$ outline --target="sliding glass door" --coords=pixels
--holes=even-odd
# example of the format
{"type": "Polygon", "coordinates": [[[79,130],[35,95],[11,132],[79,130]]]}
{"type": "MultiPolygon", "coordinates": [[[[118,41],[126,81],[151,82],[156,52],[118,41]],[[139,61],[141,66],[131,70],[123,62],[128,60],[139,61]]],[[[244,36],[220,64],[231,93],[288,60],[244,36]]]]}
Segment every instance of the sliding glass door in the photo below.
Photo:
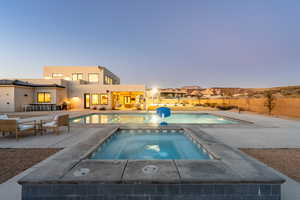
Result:
{"type": "Polygon", "coordinates": [[[84,108],[86,109],[90,109],[90,94],[84,94],[84,108]]]}

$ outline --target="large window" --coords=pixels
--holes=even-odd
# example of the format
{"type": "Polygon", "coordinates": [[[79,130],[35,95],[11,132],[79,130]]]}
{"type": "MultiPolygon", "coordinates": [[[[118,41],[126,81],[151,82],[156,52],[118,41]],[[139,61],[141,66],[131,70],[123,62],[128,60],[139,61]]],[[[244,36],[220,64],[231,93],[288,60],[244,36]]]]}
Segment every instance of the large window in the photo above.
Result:
{"type": "Polygon", "coordinates": [[[92,105],[99,105],[99,94],[92,94],[92,105]]]}
{"type": "Polygon", "coordinates": [[[131,102],[131,97],[129,96],[124,96],[124,104],[130,104],[131,102]]]}
{"type": "Polygon", "coordinates": [[[76,81],[77,80],[82,80],[83,78],[83,74],[81,73],[73,73],[72,76],[72,80],[76,81]]]}
{"type": "Polygon", "coordinates": [[[113,83],[113,79],[111,77],[107,76],[105,76],[105,84],[112,85],[113,83]]]}
{"type": "Polygon", "coordinates": [[[101,105],[108,105],[108,95],[101,95],[100,98],[101,101],[101,105]]]}
{"type": "Polygon", "coordinates": [[[53,73],[52,76],[52,78],[57,79],[61,79],[65,76],[63,74],[59,73],[53,73]]]}
{"type": "Polygon", "coordinates": [[[90,81],[88,82],[94,83],[98,83],[99,81],[99,74],[89,74],[88,80],[90,81]]]}
{"type": "Polygon", "coordinates": [[[47,92],[38,92],[37,95],[37,102],[40,103],[51,103],[51,93],[47,92]]]}

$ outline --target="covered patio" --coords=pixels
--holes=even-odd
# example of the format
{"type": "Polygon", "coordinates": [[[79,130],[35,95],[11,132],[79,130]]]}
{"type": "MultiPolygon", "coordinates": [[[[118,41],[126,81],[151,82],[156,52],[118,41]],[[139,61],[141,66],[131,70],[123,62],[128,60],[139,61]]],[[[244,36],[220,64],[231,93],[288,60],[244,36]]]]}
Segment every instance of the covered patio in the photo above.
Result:
{"type": "Polygon", "coordinates": [[[136,91],[120,91],[118,92],[112,92],[112,109],[119,110],[143,110],[145,107],[145,97],[144,92],[136,91]]]}

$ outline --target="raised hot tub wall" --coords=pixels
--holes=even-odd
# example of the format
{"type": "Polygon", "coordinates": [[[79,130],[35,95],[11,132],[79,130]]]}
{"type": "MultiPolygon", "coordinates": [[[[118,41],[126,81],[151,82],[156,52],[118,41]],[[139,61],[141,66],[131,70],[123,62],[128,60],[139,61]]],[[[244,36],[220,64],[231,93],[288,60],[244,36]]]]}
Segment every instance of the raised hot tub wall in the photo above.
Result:
{"type": "MultiPolygon", "coordinates": [[[[201,144],[205,146],[209,151],[214,153],[220,159],[208,160],[104,160],[90,160],[86,158],[102,143],[115,132],[119,128],[105,128],[98,131],[85,141],[63,151],[30,174],[19,181],[22,186],[22,200],[34,200],[38,199],[49,200],[60,199],[58,200],[81,199],[90,200],[95,199],[112,200],[127,199],[142,200],[159,199],[164,200],[189,199],[221,200],[244,199],[280,199],[281,193],[281,184],[285,181],[280,177],[274,173],[266,166],[238,151],[221,143],[214,138],[197,129],[192,128],[184,129],[188,133],[201,144]],[[156,170],[145,173],[144,168],[155,166],[156,170]]],[[[180,126],[166,128],[180,128],[180,126]]]]}

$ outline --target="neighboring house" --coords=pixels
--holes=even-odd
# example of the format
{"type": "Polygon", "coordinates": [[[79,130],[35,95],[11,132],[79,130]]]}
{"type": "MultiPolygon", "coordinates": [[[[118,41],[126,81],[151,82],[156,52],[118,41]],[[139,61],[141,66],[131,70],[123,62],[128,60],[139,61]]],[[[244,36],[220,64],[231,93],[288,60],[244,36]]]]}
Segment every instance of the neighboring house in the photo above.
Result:
{"type": "Polygon", "coordinates": [[[201,93],[203,96],[204,97],[210,97],[216,95],[214,89],[210,88],[208,88],[203,90],[202,89],[201,93]]]}
{"type": "Polygon", "coordinates": [[[24,106],[31,104],[55,104],[59,105],[65,102],[73,109],[145,109],[145,85],[120,85],[120,79],[114,74],[104,67],[98,66],[46,66],[44,69],[44,79],[29,79],[7,80],[0,80],[0,112],[8,112],[23,111],[24,106]]]}
{"type": "Polygon", "coordinates": [[[201,95],[203,95],[199,92],[203,90],[200,86],[184,86],[186,87],[178,88],[163,88],[159,89],[159,94],[157,95],[161,98],[166,99],[171,99],[186,98],[190,98],[197,97],[201,95]]]}
{"type": "Polygon", "coordinates": [[[164,89],[160,89],[160,91],[159,89],[160,95],[161,98],[170,99],[183,98],[187,96],[187,92],[186,89],[178,88],[166,88],[164,89]]]}
{"type": "Polygon", "coordinates": [[[22,111],[25,105],[32,104],[59,104],[63,103],[66,99],[67,93],[65,86],[54,83],[47,83],[35,84],[18,80],[0,80],[0,112],[9,112],[22,111]]]}

